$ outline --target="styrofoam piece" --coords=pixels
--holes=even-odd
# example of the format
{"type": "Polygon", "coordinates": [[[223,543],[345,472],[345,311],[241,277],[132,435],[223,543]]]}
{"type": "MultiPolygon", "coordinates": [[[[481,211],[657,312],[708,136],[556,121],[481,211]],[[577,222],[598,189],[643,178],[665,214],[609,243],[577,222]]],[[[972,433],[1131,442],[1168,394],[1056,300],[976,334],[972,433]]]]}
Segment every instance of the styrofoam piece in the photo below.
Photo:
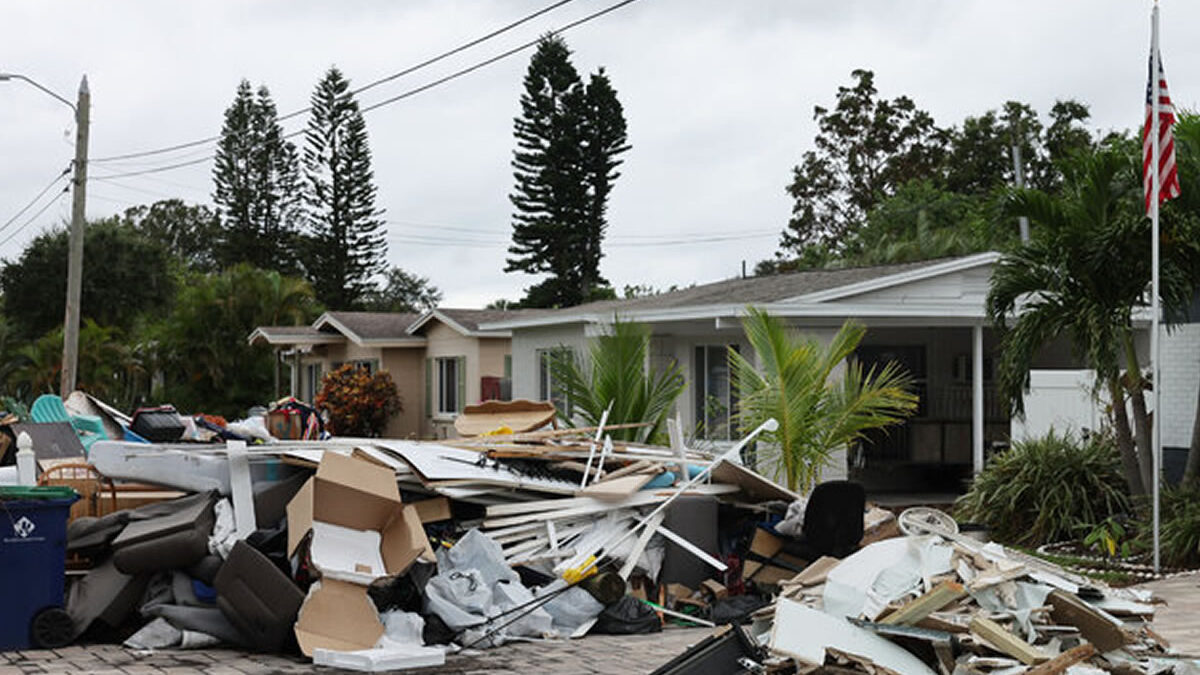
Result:
{"type": "Polygon", "coordinates": [[[889,602],[903,596],[924,578],[950,571],[950,549],[935,535],[920,537],[899,537],[872,543],[846,558],[829,572],[823,592],[824,612],[840,617],[857,617],[862,613],[873,619],[889,602]]]}
{"type": "Polygon", "coordinates": [[[364,672],[376,672],[445,665],[445,653],[437,647],[411,646],[406,645],[384,648],[376,648],[354,651],[341,651],[319,648],[314,651],[313,658],[314,664],[335,667],[364,672]]]}
{"type": "Polygon", "coordinates": [[[314,520],[311,547],[312,564],[326,577],[359,584],[370,584],[374,579],[387,574],[380,549],[381,535],[378,531],[353,529],[314,520]]]}
{"type": "Polygon", "coordinates": [[[807,664],[819,665],[824,663],[827,649],[831,648],[870,660],[875,664],[906,675],[935,675],[933,671],[914,655],[888,640],[856,626],[842,618],[830,615],[781,597],[777,602],[774,622],[769,643],[771,649],[793,657],[807,664]]]}

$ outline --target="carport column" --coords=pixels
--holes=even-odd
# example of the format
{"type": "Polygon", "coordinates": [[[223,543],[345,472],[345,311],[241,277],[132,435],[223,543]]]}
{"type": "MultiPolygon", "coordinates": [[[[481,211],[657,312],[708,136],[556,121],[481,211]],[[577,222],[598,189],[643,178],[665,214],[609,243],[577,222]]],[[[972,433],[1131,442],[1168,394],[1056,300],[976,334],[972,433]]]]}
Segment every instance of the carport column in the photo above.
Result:
{"type": "Polygon", "coordinates": [[[973,462],[974,473],[978,474],[982,471],[984,464],[984,397],[983,374],[983,327],[981,323],[972,327],[973,336],[972,413],[973,462]]]}

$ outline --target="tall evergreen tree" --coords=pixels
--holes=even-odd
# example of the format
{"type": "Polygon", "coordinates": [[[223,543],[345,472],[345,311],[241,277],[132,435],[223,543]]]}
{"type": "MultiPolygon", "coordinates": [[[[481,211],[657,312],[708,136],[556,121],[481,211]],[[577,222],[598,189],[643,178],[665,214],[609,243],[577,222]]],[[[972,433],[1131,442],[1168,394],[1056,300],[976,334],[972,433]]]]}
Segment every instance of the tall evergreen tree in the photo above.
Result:
{"type": "Polygon", "coordinates": [[[285,139],[269,90],[264,85],[254,92],[249,82],[244,79],[239,85],[234,101],[227,110],[216,153],[213,175],[215,186],[213,198],[219,209],[224,225],[216,256],[219,266],[226,268],[240,262],[247,262],[259,268],[294,273],[297,269],[296,249],[299,209],[299,170],[295,146],[285,139]]]}
{"type": "Polygon", "coordinates": [[[570,306],[585,302],[609,285],[599,273],[608,198],[620,164],[619,155],[628,149],[625,118],[614,89],[601,69],[585,86],[570,60],[570,50],[562,39],[551,35],[542,40],[527,69],[521,101],[521,115],[513,121],[517,146],[513,159],[515,190],[509,197],[516,210],[513,216],[513,239],[504,271],[534,274],[548,273],[551,277],[528,289],[522,305],[533,307],[570,306]]]}
{"type": "Polygon", "coordinates": [[[373,278],[386,268],[386,244],[381,211],[375,207],[376,194],[366,128],[359,106],[349,89],[349,82],[336,67],[332,67],[318,85],[312,97],[312,112],[306,133],[306,145],[303,158],[309,231],[308,248],[304,263],[318,299],[331,309],[350,309],[360,306],[376,287],[373,278]]]}

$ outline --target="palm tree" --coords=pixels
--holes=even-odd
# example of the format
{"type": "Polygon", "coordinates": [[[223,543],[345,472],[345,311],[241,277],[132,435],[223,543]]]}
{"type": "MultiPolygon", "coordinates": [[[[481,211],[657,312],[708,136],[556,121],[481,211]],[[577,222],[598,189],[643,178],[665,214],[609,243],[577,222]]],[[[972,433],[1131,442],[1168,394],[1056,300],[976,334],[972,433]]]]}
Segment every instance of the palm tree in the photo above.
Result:
{"type": "MultiPolygon", "coordinates": [[[[1001,330],[999,382],[1015,413],[1022,412],[1022,393],[1028,389],[1030,368],[1037,350],[1060,336],[1068,340],[1075,354],[1096,371],[1099,385],[1110,397],[1109,409],[1127,483],[1133,494],[1143,494],[1151,483],[1150,425],[1144,393],[1151,385],[1143,374],[1134,343],[1133,308],[1143,305],[1150,278],[1149,223],[1141,211],[1141,188],[1136,162],[1129,148],[1113,145],[1075,156],[1063,164],[1064,183],[1057,196],[1034,190],[1015,191],[1008,196],[1008,211],[1029,217],[1035,229],[1033,239],[999,260],[993,273],[987,304],[989,319],[1001,330]],[[1127,397],[1133,413],[1132,425],[1126,411],[1127,397]]],[[[1167,309],[1178,307],[1190,297],[1187,242],[1163,236],[1162,299],[1167,309]]]]}
{"type": "Polygon", "coordinates": [[[573,425],[576,417],[587,426],[597,426],[606,409],[612,406],[606,424],[616,424],[645,422],[649,426],[632,429],[613,430],[612,437],[616,440],[640,442],[660,442],[664,436],[666,421],[674,403],[685,387],[682,375],[676,363],[657,372],[650,372],[647,361],[650,329],[642,324],[615,320],[610,334],[597,337],[590,341],[587,364],[580,364],[569,350],[557,350],[550,364],[552,377],[564,394],[567,409],[559,409],[560,418],[573,425]]]}
{"type": "Polygon", "coordinates": [[[909,390],[910,378],[896,363],[888,363],[882,370],[865,372],[860,364],[850,359],[866,332],[865,326],[848,320],[827,346],[789,330],[782,321],[759,309],[750,307],[742,325],[754,352],[758,367],[735,350],[729,350],[730,368],[740,396],[737,417],[743,428],[752,428],[773,417],[780,423],[777,431],[762,435],[767,447],[762,457],[775,468],[775,476],[785,476],[789,489],[807,491],[813,487],[823,467],[830,464],[834,452],[863,437],[865,432],[900,422],[916,410],[918,397],[909,390]],[[840,382],[834,378],[835,367],[845,363],[840,382]]]}

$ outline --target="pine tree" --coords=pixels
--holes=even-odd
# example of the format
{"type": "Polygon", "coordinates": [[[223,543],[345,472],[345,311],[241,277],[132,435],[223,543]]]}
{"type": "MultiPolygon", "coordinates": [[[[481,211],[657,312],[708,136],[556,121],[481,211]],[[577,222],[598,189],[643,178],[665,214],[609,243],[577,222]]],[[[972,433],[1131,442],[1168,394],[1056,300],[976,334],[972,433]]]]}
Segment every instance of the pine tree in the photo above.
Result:
{"type": "Polygon", "coordinates": [[[299,172],[295,147],[285,139],[268,89],[264,86],[254,92],[249,82],[244,79],[239,85],[234,101],[227,110],[217,149],[213,174],[215,189],[213,197],[223,221],[221,239],[216,248],[217,263],[224,269],[243,261],[257,267],[289,274],[297,272],[296,245],[299,210],[299,172]]]}
{"type": "Polygon", "coordinates": [[[376,287],[372,278],[386,268],[386,245],[381,210],[375,208],[376,194],[366,128],[358,104],[349,90],[349,81],[333,66],[318,84],[312,98],[312,112],[306,133],[306,147],[304,152],[305,198],[307,204],[309,232],[307,253],[304,262],[319,300],[331,309],[350,309],[360,306],[376,287]]]}
{"type": "Polygon", "coordinates": [[[513,121],[517,146],[513,159],[515,190],[509,197],[516,210],[513,216],[513,243],[508,250],[505,272],[519,271],[531,274],[549,273],[550,277],[529,289],[521,305],[532,307],[569,306],[584,302],[608,286],[600,274],[601,245],[606,227],[606,204],[620,161],[616,157],[628,149],[623,112],[608,78],[601,70],[585,87],[570,60],[570,50],[560,37],[544,37],[531,60],[524,81],[520,116],[513,121]]]}

